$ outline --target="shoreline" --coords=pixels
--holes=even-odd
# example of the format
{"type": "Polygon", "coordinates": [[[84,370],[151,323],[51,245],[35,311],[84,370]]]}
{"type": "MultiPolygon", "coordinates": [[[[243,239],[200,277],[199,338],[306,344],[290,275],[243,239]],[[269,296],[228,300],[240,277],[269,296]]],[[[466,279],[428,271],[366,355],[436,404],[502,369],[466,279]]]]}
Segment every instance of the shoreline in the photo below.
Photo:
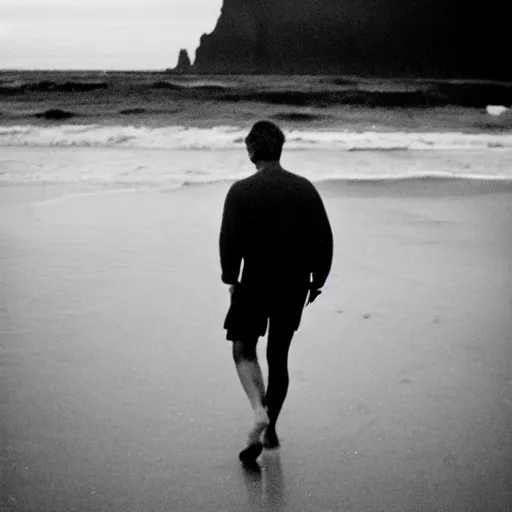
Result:
{"type": "MultiPolygon", "coordinates": [[[[482,195],[500,195],[512,193],[512,178],[492,177],[475,177],[437,176],[415,176],[391,178],[352,178],[326,179],[319,181],[313,181],[314,186],[323,194],[339,194],[346,197],[426,197],[466,197],[482,195]]],[[[228,188],[238,180],[229,178],[208,182],[190,182],[174,185],[127,183],[86,183],[18,182],[12,183],[0,180],[0,189],[3,193],[6,204],[9,196],[15,195],[19,192],[23,198],[37,199],[37,203],[43,203],[89,196],[119,194],[170,194],[197,190],[202,193],[228,188]]]]}
{"type": "MultiPolygon", "coordinates": [[[[165,189],[177,188],[185,184],[192,187],[202,184],[225,183],[248,176],[255,171],[242,148],[207,151],[200,150],[172,149],[153,150],[134,148],[98,147],[3,147],[0,156],[1,175],[0,185],[25,183],[47,185],[90,187],[96,186],[165,189]]],[[[512,177],[512,150],[504,148],[459,150],[356,151],[330,150],[306,150],[290,148],[283,154],[282,166],[309,179],[314,183],[337,181],[344,183],[374,183],[378,184],[409,183],[440,183],[444,186],[451,187],[450,183],[460,180],[478,183],[492,180],[507,189],[512,177]]],[[[484,188],[497,186],[485,184],[484,188]]]]}

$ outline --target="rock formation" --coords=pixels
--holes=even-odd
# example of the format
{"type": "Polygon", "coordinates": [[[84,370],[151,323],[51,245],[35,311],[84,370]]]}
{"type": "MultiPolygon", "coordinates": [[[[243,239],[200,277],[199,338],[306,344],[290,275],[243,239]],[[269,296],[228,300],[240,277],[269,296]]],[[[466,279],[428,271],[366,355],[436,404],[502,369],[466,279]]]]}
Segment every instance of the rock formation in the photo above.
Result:
{"type": "Polygon", "coordinates": [[[216,26],[212,33],[202,35],[196,54],[194,73],[260,73],[347,74],[399,76],[463,77],[503,79],[512,78],[512,67],[494,65],[493,57],[509,46],[507,28],[501,0],[479,0],[463,3],[457,0],[299,0],[225,0],[216,26]]]}
{"type": "Polygon", "coordinates": [[[181,49],[179,53],[178,61],[177,66],[173,69],[168,71],[175,73],[184,74],[190,73],[192,65],[187,51],[186,49],[181,49]]]}

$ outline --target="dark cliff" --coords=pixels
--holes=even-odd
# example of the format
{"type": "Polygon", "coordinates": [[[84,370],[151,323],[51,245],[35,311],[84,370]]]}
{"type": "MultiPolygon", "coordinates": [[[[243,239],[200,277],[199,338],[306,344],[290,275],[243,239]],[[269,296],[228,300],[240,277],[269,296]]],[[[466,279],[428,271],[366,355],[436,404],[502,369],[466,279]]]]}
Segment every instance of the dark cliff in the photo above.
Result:
{"type": "Polygon", "coordinates": [[[512,79],[512,69],[505,64],[505,55],[510,47],[506,18],[499,0],[464,2],[459,0],[286,0],[225,0],[216,26],[212,33],[202,35],[193,69],[200,73],[251,73],[354,74],[392,76],[464,77],[498,79],[512,79]]]}

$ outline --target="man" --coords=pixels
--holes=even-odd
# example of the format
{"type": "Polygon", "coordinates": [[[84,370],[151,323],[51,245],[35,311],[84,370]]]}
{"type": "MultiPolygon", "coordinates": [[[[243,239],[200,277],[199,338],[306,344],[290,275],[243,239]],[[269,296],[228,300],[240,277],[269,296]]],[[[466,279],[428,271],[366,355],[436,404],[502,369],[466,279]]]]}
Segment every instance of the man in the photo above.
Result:
{"type": "Polygon", "coordinates": [[[311,182],[282,168],[279,162],[286,137],[277,125],[267,121],[260,121],[253,126],[245,141],[250,159],[256,167],[256,173],[233,184],[226,197],[220,235],[220,254],[223,282],[230,285],[231,303],[224,325],[227,332],[227,339],[233,342],[233,355],[238,375],[255,414],[255,423],[249,434],[247,446],[239,455],[241,461],[252,466],[264,448],[273,449],[279,446],[276,423],[288,390],[288,353],[291,340],[300,323],[303,308],[309,292],[308,305],[320,294],[331,267],[333,242],[331,229],[321,197],[311,182]],[[267,349],[268,375],[268,387],[266,392],[256,352],[257,338],[266,334],[267,322],[269,326],[267,349]],[[243,269],[240,283],[239,276],[243,259],[243,269]]]}

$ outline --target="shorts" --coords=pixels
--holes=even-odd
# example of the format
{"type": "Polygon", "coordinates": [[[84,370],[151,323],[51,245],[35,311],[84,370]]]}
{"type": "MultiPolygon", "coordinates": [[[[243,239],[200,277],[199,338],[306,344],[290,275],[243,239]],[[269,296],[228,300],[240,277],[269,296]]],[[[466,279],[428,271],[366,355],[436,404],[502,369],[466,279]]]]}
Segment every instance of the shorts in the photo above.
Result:
{"type": "Polygon", "coordinates": [[[223,327],[227,330],[226,339],[232,341],[240,341],[254,339],[265,335],[269,321],[285,330],[296,331],[299,327],[308,291],[306,287],[296,288],[276,289],[270,288],[263,290],[246,286],[242,283],[236,286],[231,298],[231,303],[223,327]]]}

